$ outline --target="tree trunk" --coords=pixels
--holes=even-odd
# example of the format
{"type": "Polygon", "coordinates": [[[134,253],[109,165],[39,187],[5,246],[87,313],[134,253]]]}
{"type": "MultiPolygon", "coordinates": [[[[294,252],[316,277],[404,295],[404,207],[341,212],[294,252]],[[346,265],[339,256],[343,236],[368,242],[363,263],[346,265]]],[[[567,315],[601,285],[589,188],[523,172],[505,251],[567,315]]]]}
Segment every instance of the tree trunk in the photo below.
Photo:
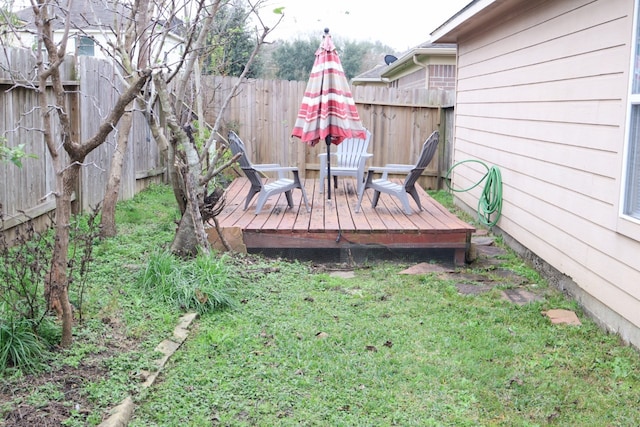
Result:
{"type": "MultiPolygon", "coordinates": [[[[175,175],[182,177],[181,181],[186,201],[182,219],[172,246],[172,252],[183,254],[197,254],[198,250],[209,251],[209,245],[199,209],[204,200],[204,186],[199,184],[199,177],[202,167],[198,153],[191,136],[190,127],[183,128],[179,126],[175,112],[170,103],[170,98],[166,83],[161,74],[155,74],[153,78],[157,90],[160,103],[166,115],[167,125],[172,135],[172,142],[182,147],[185,163],[176,157],[176,161],[168,167],[177,169],[175,175]],[[191,228],[192,236],[188,239],[179,235],[181,231],[191,228]],[[195,239],[196,244],[183,247],[178,246],[179,242],[190,242],[195,239]]],[[[173,183],[175,192],[175,183],[173,183]]]]}
{"type": "Polygon", "coordinates": [[[60,346],[64,348],[69,347],[72,342],[73,310],[69,300],[67,271],[71,214],[71,197],[79,178],[79,163],[74,163],[62,173],[62,177],[56,181],[62,183],[62,188],[58,185],[56,202],[55,241],[50,274],[46,284],[45,294],[48,298],[49,308],[55,310],[62,322],[62,334],[60,346]]]}
{"type": "Polygon", "coordinates": [[[101,237],[114,237],[117,233],[115,215],[115,211],[119,193],[125,153],[127,149],[129,135],[133,119],[133,113],[129,110],[126,111],[120,120],[120,125],[116,147],[112,156],[109,175],[104,197],[101,215],[101,237]]]}
{"type": "Polygon", "coordinates": [[[172,252],[184,256],[196,256],[200,250],[208,254],[210,248],[201,213],[200,208],[204,203],[204,192],[200,188],[195,180],[196,178],[186,165],[182,169],[185,183],[187,202],[187,208],[183,215],[178,229],[171,247],[172,252]],[[183,234],[189,232],[189,237],[183,234]]]}
{"type": "Polygon", "coordinates": [[[182,257],[193,257],[197,255],[199,248],[198,240],[196,237],[193,218],[191,214],[191,209],[187,209],[182,216],[171,246],[171,252],[182,257]]]}

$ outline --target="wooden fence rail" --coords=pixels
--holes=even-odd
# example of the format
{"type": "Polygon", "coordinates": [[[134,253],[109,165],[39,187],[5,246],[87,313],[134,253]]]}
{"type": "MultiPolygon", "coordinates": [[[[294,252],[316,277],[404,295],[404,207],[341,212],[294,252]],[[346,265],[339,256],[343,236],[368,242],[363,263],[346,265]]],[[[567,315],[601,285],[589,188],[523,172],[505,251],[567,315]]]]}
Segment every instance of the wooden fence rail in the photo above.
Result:
{"type": "MultiPolygon", "coordinates": [[[[9,229],[31,218],[38,218],[54,209],[55,172],[41,134],[42,124],[37,95],[30,83],[36,63],[30,50],[6,49],[0,55],[0,133],[9,147],[25,144],[27,152],[36,156],[25,160],[22,168],[0,161],[0,200],[4,213],[4,229],[9,229]]],[[[426,90],[411,92],[354,87],[354,98],[364,125],[373,133],[370,151],[374,154],[370,165],[382,165],[386,163],[413,163],[423,142],[433,130],[439,129],[441,133],[440,155],[430,166],[422,182],[427,189],[439,186],[439,178],[450,163],[449,144],[453,113],[446,94],[426,90]]],[[[306,86],[306,82],[248,79],[243,81],[223,117],[219,140],[225,141],[228,130],[235,130],[244,141],[254,163],[275,163],[298,166],[306,177],[316,177],[319,165],[318,154],[327,150],[323,143],[311,148],[290,135],[306,86]]],[[[107,61],[82,56],[76,58],[70,57],[65,63],[63,79],[67,90],[67,102],[78,141],[91,137],[114,103],[118,94],[122,89],[117,72],[107,61]]],[[[135,111],[121,184],[120,200],[128,199],[151,182],[162,180],[166,169],[156,144],[151,136],[143,112],[135,111]]],[[[104,144],[89,155],[84,166],[79,187],[76,191],[76,210],[83,212],[102,201],[118,130],[116,129],[104,144]]],[[[220,105],[238,79],[233,77],[203,76],[200,96],[204,100],[206,122],[213,124],[219,113],[220,105]]]]}

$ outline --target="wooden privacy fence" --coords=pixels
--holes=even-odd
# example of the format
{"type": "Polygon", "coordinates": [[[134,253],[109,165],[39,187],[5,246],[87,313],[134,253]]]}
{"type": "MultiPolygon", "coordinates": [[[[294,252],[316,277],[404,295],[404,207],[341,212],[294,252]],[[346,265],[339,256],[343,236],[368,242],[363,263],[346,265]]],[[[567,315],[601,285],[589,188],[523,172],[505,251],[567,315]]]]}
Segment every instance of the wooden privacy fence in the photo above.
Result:
{"type": "MultiPolygon", "coordinates": [[[[6,49],[0,53],[0,133],[10,148],[25,143],[27,152],[37,156],[25,160],[22,169],[0,161],[0,202],[4,207],[5,229],[13,227],[28,218],[34,218],[45,214],[54,208],[55,173],[41,133],[42,121],[36,92],[31,83],[34,77],[35,59],[29,50],[6,49]]],[[[414,163],[425,139],[437,128],[441,132],[440,155],[430,164],[421,183],[426,188],[440,187],[440,179],[451,163],[450,146],[453,112],[447,93],[422,90],[404,91],[384,88],[354,87],[354,98],[363,123],[372,133],[370,166],[379,166],[388,163],[414,163]]],[[[307,82],[247,79],[243,81],[222,118],[221,140],[226,140],[227,130],[235,130],[244,141],[254,163],[277,163],[299,167],[305,177],[317,178],[319,165],[318,154],[327,150],[324,143],[311,147],[290,136],[307,82]]],[[[82,56],[65,61],[63,78],[67,94],[66,102],[71,116],[74,138],[84,140],[92,136],[110,110],[122,88],[117,72],[108,61],[82,56]]],[[[119,199],[129,199],[149,182],[162,180],[165,168],[156,144],[149,132],[143,112],[134,110],[134,121],[125,158],[119,199]]],[[[82,170],[80,184],[75,193],[76,211],[85,211],[102,201],[118,132],[117,128],[104,144],[89,155],[82,170]]],[[[205,120],[210,124],[214,123],[224,99],[239,80],[234,77],[203,76],[200,95],[205,106],[205,120]]]]}
{"type": "MultiPolygon", "coordinates": [[[[353,94],[362,122],[373,133],[369,151],[374,153],[369,165],[379,166],[388,163],[414,163],[426,138],[435,130],[440,130],[441,140],[439,156],[430,164],[421,183],[428,188],[440,187],[440,179],[451,163],[450,145],[453,111],[450,91],[417,90],[405,91],[396,89],[355,86],[353,94]]],[[[312,148],[291,135],[307,82],[246,79],[240,84],[240,88],[223,117],[224,126],[219,137],[225,141],[228,130],[235,130],[244,141],[253,163],[276,163],[299,167],[303,176],[317,178],[319,165],[318,154],[327,151],[324,142],[312,148]]],[[[219,107],[239,79],[231,77],[207,76],[202,78],[205,103],[205,120],[212,124],[219,114],[219,107]]]]}
{"type": "MultiPolygon", "coordinates": [[[[36,64],[32,51],[20,49],[5,49],[0,54],[0,134],[9,148],[24,144],[27,152],[36,156],[24,160],[22,168],[0,161],[0,199],[4,212],[4,230],[24,222],[27,218],[36,218],[53,210],[55,206],[55,172],[42,135],[42,118],[37,94],[33,86],[36,64]]],[[[116,101],[118,92],[122,91],[121,81],[114,68],[109,62],[85,56],[75,58],[70,56],[65,61],[61,70],[66,94],[66,107],[69,111],[74,138],[81,141],[93,136],[116,101]]],[[[144,116],[141,112],[134,112],[134,121],[130,134],[121,183],[120,200],[129,199],[144,186],[145,179],[162,174],[162,164],[155,141],[150,137],[144,116]]],[[[76,211],[84,211],[102,202],[118,130],[116,129],[102,146],[92,152],[87,158],[81,174],[79,187],[75,191],[76,211]]]]}

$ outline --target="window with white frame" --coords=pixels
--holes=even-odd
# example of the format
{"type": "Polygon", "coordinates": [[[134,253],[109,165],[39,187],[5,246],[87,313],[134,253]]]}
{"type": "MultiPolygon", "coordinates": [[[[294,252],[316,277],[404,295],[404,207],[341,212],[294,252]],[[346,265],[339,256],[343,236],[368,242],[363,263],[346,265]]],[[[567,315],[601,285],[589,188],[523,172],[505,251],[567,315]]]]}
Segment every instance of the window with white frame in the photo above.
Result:
{"type": "Polygon", "coordinates": [[[631,89],[629,96],[630,107],[629,114],[628,144],[627,148],[626,163],[625,183],[623,205],[623,214],[640,220],[640,23],[640,7],[636,6],[636,19],[633,62],[631,69],[632,74],[631,89]]]}

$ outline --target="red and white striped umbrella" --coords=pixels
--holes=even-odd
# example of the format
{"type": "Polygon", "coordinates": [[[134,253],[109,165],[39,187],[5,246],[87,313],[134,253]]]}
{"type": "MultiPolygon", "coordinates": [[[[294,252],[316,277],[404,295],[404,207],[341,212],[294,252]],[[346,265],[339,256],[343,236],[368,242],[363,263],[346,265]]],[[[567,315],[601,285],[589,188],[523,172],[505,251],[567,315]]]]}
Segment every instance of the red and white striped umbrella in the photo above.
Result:
{"type": "MultiPolygon", "coordinates": [[[[299,137],[301,141],[313,146],[322,140],[327,143],[327,161],[328,169],[327,177],[330,185],[330,143],[339,144],[346,138],[365,138],[365,132],[339,57],[328,30],[325,28],[325,34],[319,48],[315,52],[316,57],[291,136],[299,137]]],[[[331,185],[328,186],[328,199],[331,199],[331,185]]]]}

